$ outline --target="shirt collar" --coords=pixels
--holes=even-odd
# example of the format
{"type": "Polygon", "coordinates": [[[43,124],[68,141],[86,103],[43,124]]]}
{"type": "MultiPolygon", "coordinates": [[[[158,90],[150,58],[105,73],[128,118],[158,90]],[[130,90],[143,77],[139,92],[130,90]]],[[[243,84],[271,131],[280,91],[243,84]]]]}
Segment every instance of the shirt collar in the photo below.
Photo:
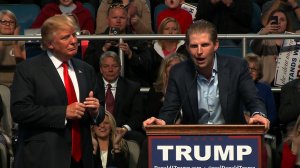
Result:
{"type": "Polygon", "coordinates": [[[111,84],[112,88],[116,88],[117,86],[118,77],[114,82],[112,82],[110,83],[103,78],[103,80],[106,88],[107,84],[111,84]]]}
{"type": "MultiPolygon", "coordinates": [[[[53,63],[56,69],[60,68],[63,62],[56,57],[55,57],[53,53],[49,51],[47,51],[47,53],[50,59],[53,63]]],[[[70,69],[73,69],[73,67],[70,60],[68,60],[68,64],[70,69]]]]}

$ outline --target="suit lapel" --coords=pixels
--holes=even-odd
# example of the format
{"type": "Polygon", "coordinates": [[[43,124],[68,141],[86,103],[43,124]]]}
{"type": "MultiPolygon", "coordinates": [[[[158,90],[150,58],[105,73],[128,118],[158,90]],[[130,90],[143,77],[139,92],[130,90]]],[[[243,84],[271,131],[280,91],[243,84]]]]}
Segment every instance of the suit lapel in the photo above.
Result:
{"type": "MultiPolygon", "coordinates": [[[[189,101],[187,100],[182,100],[188,102],[192,103],[190,105],[190,106],[192,109],[192,110],[194,117],[192,118],[196,119],[198,116],[199,115],[198,111],[198,104],[197,87],[197,81],[196,70],[194,66],[196,66],[191,62],[189,62],[188,71],[190,71],[186,73],[186,83],[185,88],[186,86],[186,90],[185,94],[188,94],[189,101]],[[188,75],[189,74],[191,75],[188,75]]],[[[186,103],[184,102],[183,102],[181,103],[186,103]]]]}
{"type": "Polygon", "coordinates": [[[218,56],[217,60],[218,70],[218,80],[219,94],[221,105],[222,112],[224,117],[225,117],[224,111],[226,113],[227,109],[228,94],[230,89],[230,85],[229,87],[230,82],[228,82],[230,79],[230,75],[229,68],[226,68],[227,64],[228,64],[227,59],[222,59],[222,56],[218,56]]]}
{"type": "Polygon", "coordinates": [[[81,65],[78,61],[72,58],[71,60],[76,76],[78,83],[79,90],[80,100],[77,101],[82,102],[83,102],[88,95],[89,90],[88,92],[87,88],[86,83],[87,80],[84,73],[85,73],[84,70],[81,65]]]}
{"type": "Polygon", "coordinates": [[[117,82],[117,85],[115,97],[114,112],[116,114],[118,113],[120,108],[122,108],[121,102],[122,103],[121,99],[121,95],[123,95],[123,93],[121,92],[125,91],[121,88],[124,88],[124,82],[120,76],[117,82]]]}
{"type": "Polygon", "coordinates": [[[59,98],[63,99],[60,101],[68,103],[67,102],[67,97],[65,88],[63,82],[60,77],[57,71],[57,70],[54,65],[50,59],[47,55],[42,55],[44,56],[41,56],[42,61],[41,64],[41,68],[48,78],[50,78],[50,80],[54,86],[54,87],[59,94],[63,93],[66,96],[60,96],[57,98],[59,98]]]}

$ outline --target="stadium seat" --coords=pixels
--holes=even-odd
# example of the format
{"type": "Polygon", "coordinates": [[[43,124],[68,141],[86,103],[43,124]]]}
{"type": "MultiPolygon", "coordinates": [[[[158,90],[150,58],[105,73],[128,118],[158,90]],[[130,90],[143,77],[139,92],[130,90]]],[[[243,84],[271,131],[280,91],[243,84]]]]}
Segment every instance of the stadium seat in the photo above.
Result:
{"type": "Polygon", "coordinates": [[[130,168],[137,167],[138,160],[140,152],[140,148],[137,142],[136,142],[132,140],[126,140],[126,141],[128,145],[130,156],[129,162],[129,166],[130,168]]]}
{"type": "Polygon", "coordinates": [[[10,90],[7,86],[0,84],[0,93],[3,103],[4,107],[3,112],[4,112],[1,120],[0,121],[0,128],[4,130],[7,135],[11,137],[12,135],[12,131],[13,123],[10,110],[10,90]]]}
{"type": "Polygon", "coordinates": [[[18,22],[20,26],[20,34],[23,35],[24,35],[24,29],[28,29],[32,24],[33,23],[40,12],[40,8],[38,5],[34,4],[1,4],[0,6],[0,10],[4,10],[6,9],[11,11],[16,15],[18,22]]]}

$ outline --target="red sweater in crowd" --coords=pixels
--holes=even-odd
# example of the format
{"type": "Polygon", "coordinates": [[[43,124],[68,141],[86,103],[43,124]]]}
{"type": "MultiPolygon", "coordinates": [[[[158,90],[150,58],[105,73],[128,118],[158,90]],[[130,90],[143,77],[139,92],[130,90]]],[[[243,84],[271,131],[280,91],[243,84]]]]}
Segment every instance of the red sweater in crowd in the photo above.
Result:
{"type": "MultiPolygon", "coordinates": [[[[95,29],[94,20],[89,10],[84,7],[82,3],[77,1],[78,2],[73,2],[76,4],[76,8],[71,12],[76,15],[78,19],[81,31],[82,30],[87,30],[92,34],[94,34],[95,29]]],[[[37,17],[33,24],[32,23],[31,28],[40,28],[46,19],[53,16],[57,14],[62,14],[61,9],[60,11],[58,3],[52,2],[54,3],[50,3],[44,6],[40,13],[37,17]]]]}
{"type": "Polygon", "coordinates": [[[281,164],[281,168],[294,168],[295,166],[295,164],[297,160],[297,155],[294,155],[291,150],[290,145],[288,143],[284,143],[283,146],[282,153],[281,164]]]}
{"type": "Polygon", "coordinates": [[[157,31],[158,29],[158,28],[163,19],[167,17],[171,17],[175,18],[178,22],[180,26],[182,35],[183,34],[185,34],[185,33],[188,28],[192,23],[193,22],[191,14],[185,10],[178,7],[179,8],[172,9],[168,8],[159,13],[158,17],[157,18],[157,31]]]}

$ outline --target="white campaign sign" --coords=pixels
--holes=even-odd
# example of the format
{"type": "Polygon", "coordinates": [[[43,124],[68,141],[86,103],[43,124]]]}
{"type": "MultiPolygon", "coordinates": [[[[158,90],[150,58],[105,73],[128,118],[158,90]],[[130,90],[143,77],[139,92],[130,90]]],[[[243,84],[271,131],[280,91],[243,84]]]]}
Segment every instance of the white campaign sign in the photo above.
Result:
{"type": "Polygon", "coordinates": [[[281,50],[277,60],[277,64],[275,77],[274,84],[276,86],[281,86],[294,79],[298,78],[300,75],[300,39],[285,39],[281,48],[281,50]]]}

